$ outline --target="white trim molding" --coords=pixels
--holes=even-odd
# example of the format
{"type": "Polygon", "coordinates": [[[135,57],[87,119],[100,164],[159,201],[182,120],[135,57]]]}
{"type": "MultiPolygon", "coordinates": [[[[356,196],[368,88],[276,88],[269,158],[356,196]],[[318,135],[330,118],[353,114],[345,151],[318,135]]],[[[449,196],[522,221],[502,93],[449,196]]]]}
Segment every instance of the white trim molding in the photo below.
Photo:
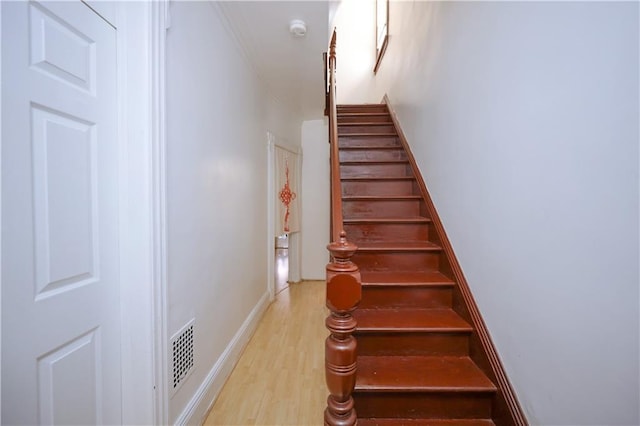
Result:
{"type": "Polygon", "coordinates": [[[148,424],[154,422],[154,403],[156,396],[154,385],[154,368],[152,363],[140,364],[139,359],[152,359],[154,350],[153,284],[151,262],[153,251],[152,231],[153,209],[151,194],[151,169],[150,165],[151,145],[150,111],[151,95],[149,80],[151,67],[149,51],[150,47],[149,27],[150,23],[149,4],[142,2],[119,2],[106,9],[117,20],[111,24],[117,29],[117,70],[118,86],[119,166],[120,264],[121,336],[122,424],[148,424]]]}
{"type": "Polygon", "coordinates": [[[166,202],[167,196],[166,173],[166,40],[168,27],[169,7],[169,0],[158,0],[151,3],[150,13],[151,17],[150,33],[151,45],[151,123],[152,151],[151,155],[152,179],[153,228],[152,233],[153,255],[152,263],[153,275],[154,358],[153,362],[155,374],[155,391],[154,424],[167,424],[169,420],[168,382],[167,331],[167,299],[168,295],[167,274],[167,217],[166,202]]]}
{"type": "MultiPolygon", "coordinates": [[[[3,144],[2,135],[2,102],[0,101],[0,236],[2,232],[2,181],[2,142],[3,144]]],[[[1,331],[2,327],[0,327],[0,422],[2,418],[2,379],[1,381],[2,373],[2,335],[1,331]]],[[[2,318],[2,274],[0,274],[0,323],[2,318]]],[[[0,43],[0,82],[2,81],[2,43],[0,43]]],[[[2,33],[2,6],[0,3],[0,36],[2,33]]],[[[0,271],[2,271],[2,246],[0,243],[0,271]]],[[[0,83],[0,100],[2,99],[2,89],[4,85],[0,83]]]]}
{"type": "Polygon", "coordinates": [[[274,227],[275,219],[275,205],[274,201],[275,195],[275,162],[274,158],[275,136],[269,131],[267,131],[267,220],[267,289],[269,293],[269,300],[273,301],[275,297],[275,231],[274,227]]]}

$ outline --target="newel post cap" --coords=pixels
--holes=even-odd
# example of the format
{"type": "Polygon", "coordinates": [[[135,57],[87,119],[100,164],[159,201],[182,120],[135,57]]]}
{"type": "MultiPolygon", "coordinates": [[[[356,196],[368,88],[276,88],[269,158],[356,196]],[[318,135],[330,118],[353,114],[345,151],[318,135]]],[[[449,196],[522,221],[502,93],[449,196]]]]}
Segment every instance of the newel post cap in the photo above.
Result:
{"type": "Polygon", "coordinates": [[[326,246],[330,252],[333,257],[338,261],[347,261],[354,255],[357,250],[357,246],[354,244],[347,241],[346,237],[346,233],[343,229],[340,233],[340,237],[338,241],[335,241],[326,246]]]}

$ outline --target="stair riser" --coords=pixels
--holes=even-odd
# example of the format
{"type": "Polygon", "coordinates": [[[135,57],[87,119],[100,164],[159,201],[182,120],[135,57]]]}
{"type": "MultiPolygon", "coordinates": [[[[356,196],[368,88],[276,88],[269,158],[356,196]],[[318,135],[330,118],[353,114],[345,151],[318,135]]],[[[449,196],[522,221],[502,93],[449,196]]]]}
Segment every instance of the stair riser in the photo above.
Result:
{"type": "Polygon", "coordinates": [[[380,308],[402,307],[413,308],[450,308],[452,305],[452,289],[449,287],[423,287],[393,286],[363,286],[362,293],[362,299],[359,305],[361,309],[380,308]]]}
{"type": "Polygon", "coordinates": [[[391,270],[400,271],[422,271],[438,269],[439,265],[439,253],[427,252],[358,252],[352,257],[352,261],[362,270],[377,271],[387,271],[391,270]]]}
{"type": "Polygon", "coordinates": [[[353,123],[351,124],[345,124],[338,126],[338,135],[365,133],[388,134],[395,133],[395,129],[393,125],[385,124],[387,123],[369,124],[357,124],[353,123]]]}
{"type": "Polygon", "coordinates": [[[420,210],[420,200],[379,200],[375,201],[351,200],[342,200],[344,218],[381,217],[412,217],[419,216],[420,210]]]}
{"type": "Polygon", "coordinates": [[[342,194],[346,196],[353,195],[360,195],[365,196],[374,195],[378,195],[382,196],[387,195],[413,195],[414,191],[413,188],[414,182],[411,180],[403,180],[401,181],[384,181],[342,182],[342,194]]]}
{"type": "Polygon", "coordinates": [[[337,108],[338,116],[342,113],[368,113],[377,112],[375,113],[381,112],[388,113],[388,110],[385,104],[368,104],[366,105],[338,105],[337,108]]]}
{"type": "Polygon", "coordinates": [[[399,160],[406,160],[407,158],[405,152],[400,149],[370,149],[346,150],[344,149],[339,152],[340,161],[376,161],[399,160]]]}
{"type": "Polygon", "coordinates": [[[344,165],[340,165],[341,177],[345,178],[352,177],[400,177],[411,176],[411,171],[406,163],[374,164],[370,164],[362,163],[364,164],[344,165]]]}
{"type": "Polygon", "coordinates": [[[430,420],[412,419],[402,419],[398,418],[394,419],[366,418],[367,419],[358,418],[357,426],[496,426],[493,421],[485,419],[434,419],[430,420]]]}
{"type": "Polygon", "coordinates": [[[398,138],[394,136],[377,136],[373,137],[353,136],[344,135],[339,137],[339,148],[348,147],[364,147],[375,146],[386,147],[391,146],[395,147],[400,145],[398,138]]]}
{"type": "Polygon", "coordinates": [[[412,223],[410,224],[344,224],[344,228],[347,233],[348,239],[356,243],[364,241],[424,241],[428,240],[429,228],[427,223],[412,223]]]}
{"type": "Polygon", "coordinates": [[[358,417],[398,418],[447,419],[451,418],[462,419],[486,419],[491,418],[491,399],[492,393],[460,393],[448,392],[420,393],[365,393],[357,391],[354,394],[355,407],[358,417]]]}
{"type": "Polygon", "coordinates": [[[391,124],[392,121],[389,114],[376,115],[375,113],[359,113],[359,115],[343,115],[345,114],[338,115],[338,124],[350,123],[371,122],[382,122],[391,124]]]}
{"type": "Polygon", "coordinates": [[[469,335],[466,333],[430,333],[426,332],[406,333],[366,333],[356,332],[355,334],[357,341],[358,355],[389,356],[468,356],[469,346],[469,335]]]}

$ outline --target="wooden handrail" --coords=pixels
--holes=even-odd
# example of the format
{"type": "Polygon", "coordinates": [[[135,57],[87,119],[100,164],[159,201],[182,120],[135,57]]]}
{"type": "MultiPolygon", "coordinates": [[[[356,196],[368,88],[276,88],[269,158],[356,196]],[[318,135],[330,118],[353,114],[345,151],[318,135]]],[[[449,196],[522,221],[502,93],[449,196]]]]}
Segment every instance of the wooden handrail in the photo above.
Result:
{"type": "Polygon", "coordinates": [[[332,225],[331,236],[331,241],[336,242],[340,240],[340,234],[343,229],[342,204],[341,193],[340,170],[338,139],[337,114],[336,86],[335,82],[336,64],[336,32],[334,29],[330,44],[329,55],[329,133],[331,168],[331,221],[332,225]]]}
{"type": "Polygon", "coordinates": [[[342,203],[342,192],[340,176],[340,162],[339,158],[335,75],[336,67],[336,33],[334,29],[329,48],[328,74],[329,86],[328,92],[329,106],[329,131],[331,174],[331,242],[327,247],[331,255],[330,263],[326,266],[326,305],[331,312],[326,320],[326,326],[330,333],[325,342],[325,375],[329,394],[324,415],[325,426],[348,426],[355,425],[357,420],[352,394],[355,386],[356,374],[356,356],[357,344],[353,334],[356,328],[356,321],[352,314],[361,300],[361,277],[358,268],[351,260],[357,249],[356,245],[348,242],[343,226],[342,203]]]}
{"type": "Polygon", "coordinates": [[[329,115],[329,93],[328,76],[329,72],[328,61],[328,56],[327,52],[323,52],[324,74],[324,86],[325,100],[324,115],[327,116],[329,115]]]}

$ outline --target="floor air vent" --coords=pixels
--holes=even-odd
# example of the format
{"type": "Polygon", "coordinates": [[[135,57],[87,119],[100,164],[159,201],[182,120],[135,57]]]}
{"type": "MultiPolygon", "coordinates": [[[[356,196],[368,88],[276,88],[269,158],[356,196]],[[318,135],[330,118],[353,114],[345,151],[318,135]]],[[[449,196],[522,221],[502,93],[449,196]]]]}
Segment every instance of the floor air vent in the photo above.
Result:
{"type": "Polygon", "coordinates": [[[194,366],[194,351],[193,347],[194,335],[194,318],[171,338],[172,364],[172,391],[175,392],[186,379],[192,371],[194,366]]]}

